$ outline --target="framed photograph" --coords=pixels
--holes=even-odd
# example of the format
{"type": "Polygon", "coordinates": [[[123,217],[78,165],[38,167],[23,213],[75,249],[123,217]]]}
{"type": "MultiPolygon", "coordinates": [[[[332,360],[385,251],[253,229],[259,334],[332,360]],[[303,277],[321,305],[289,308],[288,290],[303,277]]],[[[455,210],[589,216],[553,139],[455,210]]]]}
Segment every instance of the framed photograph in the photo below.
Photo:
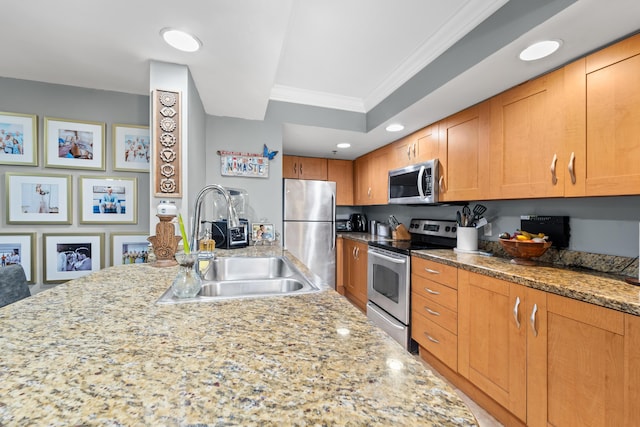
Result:
{"type": "Polygon", "coordinates": [[[38,158],[37,116],[35,115],[5,112],[0,112],[0,164],[37,166],[38,158]]]}
{"type": "Polygon", "coordinates": [[[14,233],[0,233],[0,250],[1,268],[8,265],[17,264],[22,265],[26,276],[27,282],[34,283],[35,277],[35,237],[36,233],[24,232],[26,233],[16,232],[14,233]]]}
{"type": "Polygon", "coordinates": [[[150,131],[148,126],[129,125],[121,124],[112,124],[112,130],[114,161],[113,168],[116,171],[126,171],[149,172],[150,166],[150,131]]]}
{"type": "Polygon", "coordinates": [[[45,167],[105,170],[105,124],[97,122],[79,121],[45,117],[44,121],[45,125],[45,167]]]}
{"type": "Polygon", "coordinates": [[[253,241],[273,241],[275,237],[274,228],[274,224],[262,223],[258,223],[256,224],[252,224],[252,237],[253,241]]]}
{"type": "Polygon", "coordinates": [[[104,233],[90,234],[62,233],[44,233],[43,238],[44,283],[59,283],[78,278],[101,269],[104,264],[104,233]]]}
{"type": "Polygon", "coordinates": [[[132,224],[137,223],[137,178],[96,177],[82,176],[79,179],[80,209],[80,223],[109,223],[132,224]]]}
{"type": "Polygon", "coordinates": [[[72,220],[71,213],[71,177],[66,175],[31,174],[14,173],[6,173],[6,215],[8,224],[39,224],[43,223],[52,224],[71,224],[72,220]]]}
{"type": "Polygon", "coordinates": [[[137,233],[111,233],[111,265],[118,265],[140,263],[148,263],[148,256],[149,242],[147,239],[148,235],[137,233]]]}

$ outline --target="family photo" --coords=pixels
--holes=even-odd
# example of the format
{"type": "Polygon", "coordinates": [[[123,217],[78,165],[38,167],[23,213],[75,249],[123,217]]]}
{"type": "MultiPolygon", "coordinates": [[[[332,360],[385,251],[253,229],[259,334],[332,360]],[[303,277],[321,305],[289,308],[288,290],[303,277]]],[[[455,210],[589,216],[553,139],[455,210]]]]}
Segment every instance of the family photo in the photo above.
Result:
{"type": "Polygon", "coordinates": [[[59,190],[57,184],[31,183],[22,183],[21,188],[21,212],[26,213],[55,214],[59,213],[59,190]]]}
{"type": "Polygon", "coordinates": [[[148,260],[148,243],[132,242],[126,242],[122,244],[122,264],[146,263],[148,260]]]}
{"type": "Polygon", "coordinates": [[[109,214],[125,214],[126,208],[126,191],[124,186],[113,186],[95,185],[93,188],[94,213],[109,214]]]}
{"type": "Polygon", "coordinates": [[[91,248],[91,244],[87,243],[82,244],[56,244],[57,256],[57,272],[74,271],[86,271],[92,269],[91,248]]]}
{"type": "Polygon", "coordinates": [[[64,129],[59,129],[58,134],[58,158],[68,158],[93,159],[93,132],[64,129]]]}
{"type": "Polygon", "coordinates": [[[24,153],[24,132],[23,125],[10,123],[0,123],[0,152],[12,155],[19,155],[24,153]]]}
{"type": "Polygon", "coordinates": [[[129,163],[133,162],[140,163],[149,163],[149,152],[150,136],[140,136],[127,134],[125,137],[125,162],[129,163]]]}
{"type": "Polygon", "coordinates": [[[6,245],[0,244],[0,258],[2,267],[9,265],[16,264],[20,264],[21,257],[20,256],[20,248],[12,247],[6,247],[11,245],[6,245]]]}

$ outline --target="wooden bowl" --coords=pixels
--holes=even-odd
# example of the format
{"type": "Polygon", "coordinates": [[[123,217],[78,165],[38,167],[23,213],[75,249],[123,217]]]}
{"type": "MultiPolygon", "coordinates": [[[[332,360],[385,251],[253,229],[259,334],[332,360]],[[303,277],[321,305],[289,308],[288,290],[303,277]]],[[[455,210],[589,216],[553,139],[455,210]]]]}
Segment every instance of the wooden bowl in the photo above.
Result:
{"type": "Polygon", "coordinates": [[[531,260],[531,258],[538,257],[544,254],[553,243],[548,241],[544,242],[530,242],[514,240],[499,239],[499,241],[504,250],[510,255],[514,257],[511,261],[512,263],[524,265],[536,265],[536,262],[531,260]]]}

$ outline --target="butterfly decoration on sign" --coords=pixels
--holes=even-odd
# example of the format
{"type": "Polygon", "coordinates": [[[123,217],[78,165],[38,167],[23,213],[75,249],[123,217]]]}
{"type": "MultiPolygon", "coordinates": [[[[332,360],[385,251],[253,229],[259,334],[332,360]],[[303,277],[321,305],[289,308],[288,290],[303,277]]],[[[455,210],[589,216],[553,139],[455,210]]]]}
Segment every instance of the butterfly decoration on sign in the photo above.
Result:
{"type": "Polygon", "coordinates": [[[273,160],[274,158],[278,153],[278,151],[269,151],[269,150],[266,144],[264,144],[263,153],[263,157],[267,157],[269,160],[273,160]]]}

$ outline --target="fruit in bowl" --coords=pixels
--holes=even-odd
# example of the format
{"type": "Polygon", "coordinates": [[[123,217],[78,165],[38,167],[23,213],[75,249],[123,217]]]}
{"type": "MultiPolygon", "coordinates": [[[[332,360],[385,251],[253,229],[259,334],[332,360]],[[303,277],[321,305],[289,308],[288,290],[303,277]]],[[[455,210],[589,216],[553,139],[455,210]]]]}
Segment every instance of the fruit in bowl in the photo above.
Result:
{"type": "Polygon", "coordinates": [[[499,241],[505,252],[514,257],[510,262],[523,265],[536,265],[536,262],[531,260],[531,258],[539,257],[545,253],[552,244],[548,239],[548,237],[542,233],[537,234],[525,232],[519,230],[511,235],[508,233],[501,233],[499,237],[499,241]]]}

